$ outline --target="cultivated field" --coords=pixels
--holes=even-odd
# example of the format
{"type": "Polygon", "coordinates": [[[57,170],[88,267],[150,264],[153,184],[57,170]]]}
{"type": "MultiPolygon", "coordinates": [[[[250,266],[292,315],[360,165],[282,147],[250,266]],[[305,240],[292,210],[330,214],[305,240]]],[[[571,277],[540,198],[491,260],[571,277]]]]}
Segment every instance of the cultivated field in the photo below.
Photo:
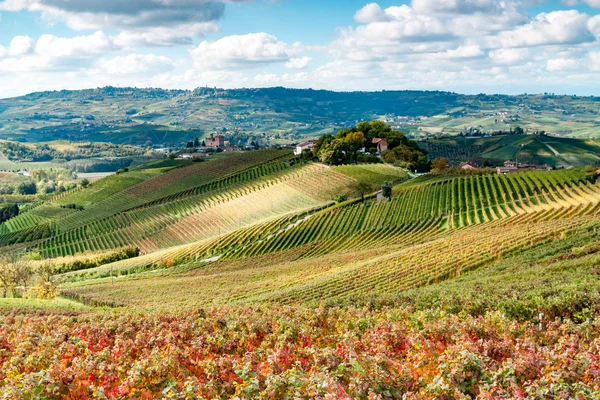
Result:
{"type": "Polygon", "coordinates": [[[260,150],[186,165],[150,165],[99,179],[89,185],[38,203],[0,226],[1,251],[31,258],[36,267],[55,265],[59,296],[53,300],[0,299],[0,395],[9,398],[339,398],[384,399],[393,398],[596,398],[600,393],[599,325],[600,321],[600,186],[593,171],[585,168],[506,175],[427,175],[410,180],[406,171],[383,164],[329,167],[319,163],[301,162],[285,150],[260,150]],[[396,182],[391,199],[385,201],[371,192],[362,197],[355,187],[364,182],[376,189],[386,181],[396,182]],[[347,201],[335,202],[341,193],[349,196],[347,201]]]}

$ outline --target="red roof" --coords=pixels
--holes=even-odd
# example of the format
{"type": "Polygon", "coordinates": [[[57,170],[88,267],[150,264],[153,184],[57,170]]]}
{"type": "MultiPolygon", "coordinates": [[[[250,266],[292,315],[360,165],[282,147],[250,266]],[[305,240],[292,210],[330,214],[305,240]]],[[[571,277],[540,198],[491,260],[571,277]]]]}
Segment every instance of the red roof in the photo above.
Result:
{"type": "Polygon", "coordinates": [[[388,143],[386,142],[388,141],[384,138],[373,138],[372,141],[372,143],[376,144],[382,142],[388,143]]]}

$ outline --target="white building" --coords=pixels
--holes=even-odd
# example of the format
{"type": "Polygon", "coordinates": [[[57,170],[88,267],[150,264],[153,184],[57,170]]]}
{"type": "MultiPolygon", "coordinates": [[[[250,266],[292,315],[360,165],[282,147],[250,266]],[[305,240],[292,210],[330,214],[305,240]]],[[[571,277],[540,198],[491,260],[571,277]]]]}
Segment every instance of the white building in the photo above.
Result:
{"type": "Polygon", "coordinates": [[[305,141],[307,142],[303,142],[296,145],[294,152],[295,155],[301,155],[304,150],[310,150],[312,151],[314,149],[315,143],[314,141],[305,141]]]}

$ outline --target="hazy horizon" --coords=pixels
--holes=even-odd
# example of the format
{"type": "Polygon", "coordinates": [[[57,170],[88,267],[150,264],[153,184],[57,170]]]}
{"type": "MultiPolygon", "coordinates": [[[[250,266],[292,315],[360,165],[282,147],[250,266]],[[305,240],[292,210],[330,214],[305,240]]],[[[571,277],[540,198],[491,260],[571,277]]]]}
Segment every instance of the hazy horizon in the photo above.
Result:
{"type": "MultiPolygon", "coordinates": [[[[566,96],[589,97],[598,97],[600,94],[580,95],[569,93],[543,92],[499,93],[501,92],[461,92],[449,90],[435,89],[414,89],[410,88],[404,89],[385,89],[363,90],[354,90],[350,89],[346,90],[341,89],[339,90],[323,89],[307,87],[266,86],[262,87],[233,87],[229,88],[219,87],[213,87],[209,86],[209,88],[215,88],[219,90],[238,90],[267,89],[282,88],[288,90],[311,90],[318,91],[322,90],[337,93],[357,93],[362,92],[366,93],[387,92],[408,92],[412,91],[423,92],[444,92],[467,96],[486,95],[515,96],[530,96],[543,95],[566,96]]],[[[111,87],[123,89],[150,90],[192,91],[200,88],[204,88],[207,86],[200,86],[189,89],[176,88],[154,87],[149,86],[145,87],[121,86],[106,85],[97,87],[88,87],[77,89],[59,89],[43,90],[26,93],[21,95],[5,97],[0,97],[0,100],[5,100],[22,97],[38,93],[51,92],[58,92],[63,90],[70,91],[80,91],[100,89],[111,87]]]]}

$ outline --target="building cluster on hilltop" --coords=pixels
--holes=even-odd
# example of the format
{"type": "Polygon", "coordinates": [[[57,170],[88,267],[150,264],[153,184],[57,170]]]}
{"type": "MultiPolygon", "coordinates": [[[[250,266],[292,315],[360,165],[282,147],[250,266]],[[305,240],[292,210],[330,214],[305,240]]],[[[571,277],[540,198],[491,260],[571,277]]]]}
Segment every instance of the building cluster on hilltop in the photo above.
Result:
{"type": "Polygon", "coordinates": [[[225,142],[225,135],[217,135],[211,134],[210,136],[204,139],[201,145],[193,148],[193,152],[185,153],[181,154],[181,158],[187,159],[200,158],[205,158],[210,156],[210,154],[216,152],[242,150],[239,146],[229,144],[225,142]]]}
{"type": "MultiPolygon", "coordinates": [[[[498,174],[506,174],[515,173],[523,170],[527,170],[548,171],[553,169],[553,167],[547,164],[540,164],[518,163],[511,160],[503,162],[503,166],[498,166],[496,169],[498,174]]],[[[475,162],[468,161],[460,163],[460,168],[464,170],[472,170],[480,168],[475,162]]]]}
{"type": "Polygon", "coordinates": [[[547,164],[535,164],[519,163],[514,161],[505,161],[503,166],[497,167],[497,174],[504,174],[515,173],[525,169],[541,171],[548,171],[553,169],[553,167],[547,164]]]}

